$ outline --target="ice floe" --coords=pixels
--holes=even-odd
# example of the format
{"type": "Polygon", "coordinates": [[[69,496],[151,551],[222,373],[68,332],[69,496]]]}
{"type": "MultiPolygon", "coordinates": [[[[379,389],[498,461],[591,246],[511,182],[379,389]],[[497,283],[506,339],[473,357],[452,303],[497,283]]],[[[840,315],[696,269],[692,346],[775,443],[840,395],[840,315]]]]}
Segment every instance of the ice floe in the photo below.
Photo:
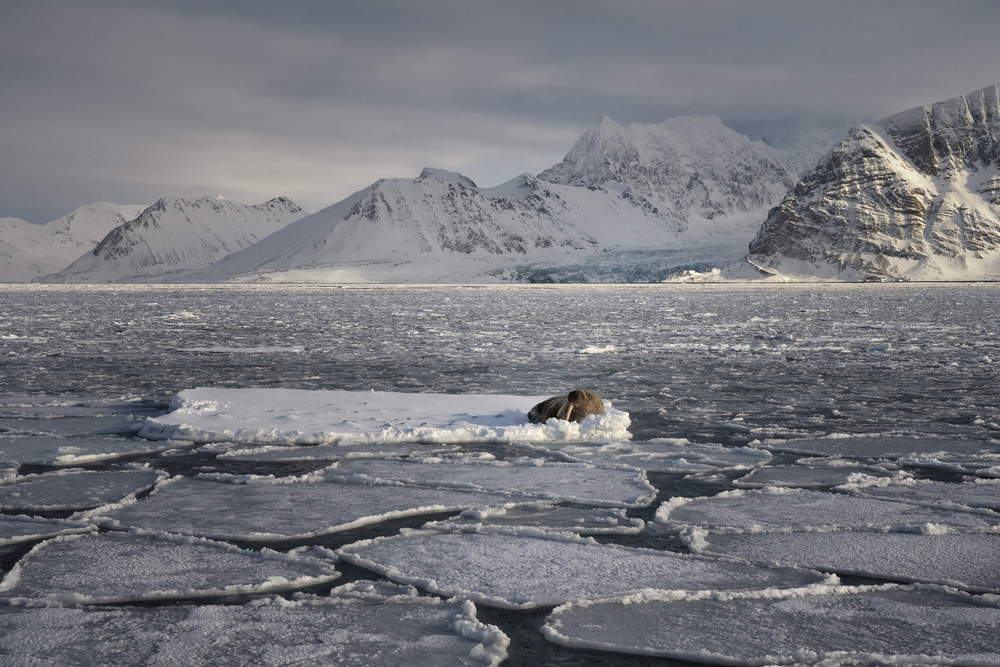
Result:
{"type": "Polygon", "coordinates": [[[109,471],[97,471],[69,469],[46,473],[21,476],[0,485],[0,510],[17,512],[67,510],[84,510],[119,501],[152,488],[157,483],[167,478],[166,473],[154,470],[136,469],[109,471]]]}
{"type": "Polygon", "coordinates": [[[1000,592],[1000,563],[996,557],[1000,550],[1000,535],[993,533],[957,533],[932,531],[927,534],[909,533],[877,533],[861,531],[721,534],[693,532],[688,536],[692,551],[737,557],[751,562],[800,566],[831,572],[869,576],[897,581],[938,583],[978,592],[1000,592]]]}
{"type": "Polygon", "coordinates": [[[215,453],[221,461],[272,462],[329,461],[357,458],[385,458],[389,457],[433,455],[458,452],[462,449],[456,445],[426,445],[406,443],[379,443],[295,446],[266,445],[251,447],[241,444],[223,443],[205,445],[199,448],[198,452],[215,453]]]}
{"type": "Polygon", "coordinates": [[[665,596],[638,596],[623,603],[568,604],[551,613],[542,631],[548,641],[567,646],[723,664],[753,665],[802,664],[830,665],[857,664],[998,664],[1000,657],[997,629],[1000,625],[1000,606],[994,601],[945,590],[894,586],[877,588],[829,587],[783,595],[770,590],[759,594],[715,595],[675,600],[665,596]]]}
{"type": "Polygon", "coordinates": [[[855,530],[927,532],[930,526],[968,530],[999,530],[1000,515],[986,510],[939,508],[881,499],[860,497],[839,493],[769,487],[759,491],[728,491],[713,497],[691,499],[678,497],[661,504],[656,513],[657,523],[678,526],[698,526],[714,532],[779,532],[797,530],[855,530]]]}
{"type": "Polygon", "coordinates": [[[597,445],[567,445],[554,449],[571,460],[596,464],[632,466],[653,472],[694,473],[725,470],[748,470],[766,463],[773,456],[769,451],[748,447],[727,447],[711,444],[696,444],[681,440],[658,439],[646,442],[615,442],[597,445]]]}
{"type": "Polygon", "coordinates": [[[859,458],[898,458],[913,455],[925,456],[935,454],[949,456],[962,453],[970,455],[997,452],[1000,448],[997,444],[984,441],[956,440],[948,440],[933,438],[915,438],[888,436],[871,436],[865,437],[832,436],[824,438],[793,440],[766,440],[760,446],[771,450],[823,456],[839,456],[859,458]]]}
{"type": "Polygon", "coordinates": [[[519,459],[511,461],[486,461],[421,457],[416,459],[388,459],[343,461],[327,469],[324,474],[327,478],[368,483],[398,483],[510,494],[514,496],[598,506],[641,507],[649,505],[655,498],[657,490],[649,484],[643,471],[633,468],[610,468],[578,463],[551,463],[536,459],[519,459]]]}
{"type": "Polygon", "coordinates": [[[589,416],[579,423],[551,419],[547,424],[528,424],[527,412],[533,405],[548,397],[477,394],[447,394],[383,392],[315,391],[284,389],[247,389],[200,388],[182,391],[172,400],[170,412],[164,416],[147,418],[139,434],[150,439],[179,439],[197,442],[232,442],[274,444],[318,444],[403,442],[434,443],[629,439],[629,415],[605,403],[607,414],[589,416]]]}
{"type": "Polygon", "coordinates": [[[192,443],[177,441],[152,441],[140,438],[89,437],[71,438],[51,436],[0,436],[0,456],[24,465],[72,466],[133,456],[155,453],[178,447],[193,447],[192,443]]]}
{"type": "Polygon", "coordinates": [[[1000,510],[1000,480],[978,480],[973,482],[955,483],[931,480],[920,480],[909,479],[901,481],[875,480],[866,480],[842,486],[841,490],[850,491],[863,496],[945,507],[973,507],[1000,510]]]}
{"type": "Polygon", "coordinates": [[[95,525],[87,523],[57,519],[48,519],[24,516],[6,516],[0,515],[0,546],[5,546],[41,540],[59,535],[90,532],[98,530],[95,525]]]}
{"type": "Polygon", "coordinates": [[[227,544],[200,539],[163,535],[110,532],[55,537],[37,545],[9,571],[0,584],[0,596],[16,603],[61,604],[94,604],[173,599],[182,599],[294,590],[331,581],[340,576],[332,565],[298,550],[283,554],[269,550],[247,551],[227,544]]]}
{"type": "Polygon", "coordinates": [[[173,606],[103,609],[39,608],[18,609],[2,616],[0,640],[10,664],[78,664],[82,655],[89,663],[125,667],[170,664],[194,666],[244,665],[335,664],[433,667],[444,664],[483,667],[494,667],[506,659],[509,640],[497,627],[479,622],[473,603],[444,602],[401,587],[393,594],[390,586],[359,582],[335,589],[329,598],[308,598],[295,601],[266,597],[243,606],[225,605],[173,606]]]}
{"type": "Polygon", "coordinates": [[[268,541],[308,537],[337,532],[407,516],[515,504],[509,495],[396,485],[368,485],[317,481],[307,482],[284,478],[258,478],[218,475],[200,478],[174,478],[159,485],[153,493],[140,501],[107,506],[82,515],[99,523],[112,526],[142,528],[219,539],[268,541]]]}
{"type": "Polygon", "coordinates": [[[468,510],[449,520],[425,523],[424,528],[445,531],[458,531],[487,526],[527,527],[556,532],[570,532],[582,535],[613,534],[635,534],[641,531],[646,523],[641,519],[627,517],[624,508],[589,508],[549,506],[534,507],[494,508],[468,510]]]}
{"type": "Polygon", "coordinates": [[[599,544],[592,539],[525,528],[511,529],[484,527],[467,532],[405,531],[401,535],[358,542],[341,548],[337,553],[342,559],[376,572],[398,582],[407,583],[440,595],[456,596],[499,608],[526,609],[551,606],[574,600],[624,595],[648,588],[670,590],[722,590],[802,586],[823,581],[821,574],[802,570],[763,568],[702,558],[686,554],[599,544]]]}
{"type": "Polygon", "coordinates": [[[766,466],[755,469],[743,477],[733,480],[732,484],[739,488],[759,488],[767,486],[804,488],[813,487],[832,487],[863,479],[876,478],[902,477],[900,471],[890,471],[877,466],[863,465],[857,462],[843,459],[833,459],[821,462],[812,460],[808,463],[797,462],[791,465],[779,466],[766,466]]]}

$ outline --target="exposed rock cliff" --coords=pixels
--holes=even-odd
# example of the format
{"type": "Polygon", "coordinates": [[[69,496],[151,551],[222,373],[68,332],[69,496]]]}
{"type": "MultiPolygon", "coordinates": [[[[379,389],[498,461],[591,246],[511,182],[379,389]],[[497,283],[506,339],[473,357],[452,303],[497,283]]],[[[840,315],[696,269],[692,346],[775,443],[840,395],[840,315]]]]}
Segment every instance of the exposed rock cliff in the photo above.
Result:
{"type": "Polygon", "coordinates": [[[897,114],[871,125],[858,126],[788,193],[778,206],[772,209],[750,247],[749,263],[763,270],[797,278],[806,276],[852,280],[891,279],[944,280],[948,279],[1000,279],[1000,86],[992,86],[976,92],[897,114]]]}

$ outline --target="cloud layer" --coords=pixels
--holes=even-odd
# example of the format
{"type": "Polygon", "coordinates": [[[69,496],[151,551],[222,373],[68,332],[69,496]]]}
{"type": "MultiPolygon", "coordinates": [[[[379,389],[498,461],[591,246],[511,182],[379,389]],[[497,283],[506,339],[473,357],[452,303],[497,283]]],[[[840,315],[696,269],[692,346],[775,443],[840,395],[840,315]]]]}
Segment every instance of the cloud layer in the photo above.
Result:
{"type": "Polygon", "coordinates": [[[461,171],[483,185],[493,185],[526,171],[537,172],[559,161],[579,135],[608,115],[620,122],[655,122],[681,114],[715,114],[732,127],[755,135],[803,117],[868,120],[1000,82],[1000,59],[995,36],[1000,10],[996,2],[755,0],[676,2],[656,0],[363,0],[205,3],[191,0],[14,0],[6,6],[0,32],[0,214],[44,222],[94,200],[147,204],[159,197],[217,195],[253,204],[283,194],[312,211],[330,204],[382,177],[415,176],[424,165],[461,171]]]}

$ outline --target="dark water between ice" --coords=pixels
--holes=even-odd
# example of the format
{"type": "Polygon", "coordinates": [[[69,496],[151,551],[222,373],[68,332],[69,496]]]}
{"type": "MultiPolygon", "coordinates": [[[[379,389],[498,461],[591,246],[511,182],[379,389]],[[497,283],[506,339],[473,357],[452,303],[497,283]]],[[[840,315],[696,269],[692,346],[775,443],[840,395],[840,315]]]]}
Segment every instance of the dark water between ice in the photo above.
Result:
{"type": "MultiPolygon", "coordinates": [[[[1000,286],[985,284],[941,285],[816,285],[753,286],[395,287],[90,287],[0,286],[0,397],[64,394],[74,398],[120,399],[136,417],[162,412],[176,392],[191,387],[266,387],[456,393],[557,394],[579,386],[593,389],[631,415],[633,439],[684,438],[696,442],[742,445],[769,438],[790,439],[834,434],[880,434],[991,441],[1000,438],[1000,313],[1000,286]]],[[[480,619],[500,625],[512,640],[510,664],[679,664],[664,660],[631,658],[547,646],[537,632],[547,612],[517,613],[481,608],[480,619]]],[[[426,516],[330,536],[318,541],[332,547],[426,522],[426,516]]],[[[206,463],[206,454],[144,459],[173,474],[188,474],[206,463]]],[[[662,496],[714,493],[682,481],[682,475],[649,475],[662,496]]],[[[257,466],[223,470],[290,474],[300,469],[257,466]]],[[[337,584],[370,574],[343,563],[345,575],[337,584]]],[[[638,546],[676,548],[670,543],[644,544],[638,546]]]]}

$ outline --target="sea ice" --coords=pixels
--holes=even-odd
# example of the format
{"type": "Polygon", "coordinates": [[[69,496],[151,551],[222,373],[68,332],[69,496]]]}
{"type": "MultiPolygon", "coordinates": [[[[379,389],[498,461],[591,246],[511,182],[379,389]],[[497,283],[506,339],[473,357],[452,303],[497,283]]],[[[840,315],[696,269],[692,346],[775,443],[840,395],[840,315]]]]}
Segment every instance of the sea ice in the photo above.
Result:
{"type": "Polygon", "coordinates": [[[167,475],[159,471],[138,469],[110,471],[96,471],[69,469],[53,472],[22,476],[0,485],[0,511],[31,511],[84,510],[119,501],[151,488],[158,482],[166,479],[167,475]]]}
{"type": "Polygon", "coordinates": [[[653,472],[678,473],[693,473],[726,470],[748,470],[766,463],[773,456],[769,451],[747,447],[727,447],[711,444],[694,444],[683,440],[675,442],[662,440],[647,442],[615,442],[597,445],[566,445],[556,449],[571,460],[597,464],[608,464],[627,465],[653,472]]]}
{"type": "Polygon", "coordinates": [[[325,470],[326,478],[369,483],[401,483],[411,485],[440,487],[508,494],[515,497],[602,506],[633,507],[647,507],[656,498],[656,489],[649,484],[643,471],[633,468],[610,468],[578,463],[552,463],[534,459],[519,459],[512,461],[488,461],[430,458],[413,459],[391,459],[343,461],[325,470]]]}
{"type": "Polygon", "coordinates": [[[825,587],[786,594],[769,591],[759,594],[713,595],[688,600],[638,596],[623,603],[569,604],[554,610],[541,630],[547,639],[560,645],[712,663],[745,665],[812,664],[832,665],[853,664],[997,664],[1000,660],[997,632],[1000,627],[1000,608],[995,600],[987,600],[945,590],[894,586],[877,588],[825,587]]]}
{"type": "Polygon", "coordinates": [[[226,443],[204,445],[197,451],[216,454],[223,461],[271,462],[332,461],[356,458],[382,458],[406,456],[434,455],[459,452],[461,448],[456,445],[425,445],[405,443],[379,443],[297,446],[286,446],[268,445],[251,447],[241,444],[226,443]]]}
{"type": "Polygon", "coordinates": [[[484,510],[467,510],[457,517],[444,521],[429,522],[422,528],[443,531],[460,531],[481,526],[527,527],[556,532],[570,532],[582,535],[609,534],[636,534],[643,529],[645,522],[641,519],[627,517],[624,508],[604,508],[588,509],[575,507],[539,506],[540,507],[491,508],[484,510]]]}
{"type": "Polygon", "coordinates": [[[507,529],[484,527],[475,532],[445,533],[434,531],[407,531],[397,536],[361,541],[341,548],[337,553],[342,559],[384,575],[395,581],[411,584],[439,595],[456,596],[499,608],[526,609],[555,605],[574,600],[624,595],[648,588],[691,591],[803,586],[822,581],[820,574],[801,570],[770,569],[700,558],[686,554],[597,544],[593,539],[529,529],[507,529]]]}
{"type": "Polygon", "coordinates": [[[248,551],[223,543],[177,536],[110,532],[104,533],[55,537],[36,546],[7,573],[0,585],[0,595],[14,602],[39,602],[47,604],[98,604],[148,600],[183,599],[251,593],[263,593],[294,590],[331,581],[340,576],[331,564],[295,551],[283,554],[268,550],[248,551]]]}
{"type": "Polygon", "coordinates": [[[910,479],[902,482],[884,483],[861,483],[847,485],[841,488],[863,496],[945,507],[963,506],[1000,510],[1000,480],[981,480],[977,482],[954,483],[930,480],[916,480],[910,479]]]}
{"type": "Polygon", "coordinates": [[[952,455],[961,453],[973,455],[998,451],[998,446],[985,441],[951,440],[932,438],[918,438],[872,436],[868,437],[835,437],[795,440],[768,440],[759,446],[772,450],[822,456],[839,456],[861,458],[898,458],[910,455],[922,455],[937,454],[952,455]]]}
{"type": "Polygon", "coordinates": [[[5,546],[34,541],[65,534],[82,533],[96,531],[96,526],[86,523],[55,519],[47,519],[24,516],[6,516],[0,515],[0,546],[5,546]]]}
{"type": "Polygon", "coordinates": [[[100,523],[156,530],[226,540],[278,540],[306,537],[342,531],[400,517],[492,506],[513,505],[511,497],[505,495],[396,485],[386,486],[315,481],[306,482],[277,478],[250,479],[246,484],[241,478],[216,475],[211,478],[176,478],[160,484],[151,495],[140,501],[99,508],[84,515],[100,523]]]}
{"type": "Polygon", "coordinates": [[[440,664],[493,667],[505,660],[509,640],[497,627],[479,622],[473,603],[446,602],[401,588],[394,596],[387,585],[376,587],[365,581],[335,589],[329,598],[308,597],[294,602],[278,598],[263,598],[243,606],[223,605],[177,605],[148,608],[127,607],[110,609],[24,608],[2,615],[0,641],[9,664],[110,665],[133,667],[164,664],[213,667],[251,665],[273,666],[299,664],[371,665],[407,667],[436,667],[440,664]]]}
{"type": "Polygon", "coordinates": [[[767,486],[804,488],[811,487],[830,487],[844,484],[863,476],[883,478],[900,474],[875,466],[860,465],[854,462],[848,462],[842,459],[834,459],[839,465],[831,461],[824,464],[795,464],[783,466],[765,466],[754,470],[748,474],[732,481],[733,485],[739,488],[759,488],[767,486]]]}
{"type": "Polygon", "coordinates": [[[589,415],[580,424],[556,419],[544,424],[528,424],[527,412],[533,405],[548,397],[480,394],[445,394],[384,392],[312,391],[285,389],[246,389],[201,388],[182,391],[173,400],[169,414],[146,419],[139,434],[150,439],[174,438],[199,442],[235,442],[269,444],[315,444],[400,442],[435,443],[535,441],[548,440],[596,440],[629,439],[629,415],[605,404],[607,415],[589,415]]]}
{"type": "Polygon", "coordinates": [[[779,489],[770,487],[760,491],[728,491],[713,497],[692,499],[674,498],[660,505],[656,513],[657,523],[679,526],[697,526],[716,532],[778,532],[796,530],[865,530],[924,531],[928,525],[959,528],[967,531],[993,529],[1000,525],[1000,516],[987,510],[966,510],[929,507],[894,501],[807,490],[779,489]]]}
{"type": "Polygon", "coordinates": [[[1000,567],[996,555],[1000,549],[1000,535],[989,533],[947,533],[943,534],[885,533],[847,531],[834,533],[810,532],[747,534],[694,534],[691,543],[691,550],[702,553],[723,554],[753,562],[805,567],[844,574],[854,574],[894,580],[938,583],[978,592],[1000,592],[1000,567]]]}
{"type": "Polygon", "coordinates": [[[152,441],[139,438],[90,437],[82,438],[68,438],[49,436],[0,436],[0,455],[24,465],[70,466],[131,456],[149,454],[180,447],[192,447],[191,442],[169,441],[152,441]]]}

